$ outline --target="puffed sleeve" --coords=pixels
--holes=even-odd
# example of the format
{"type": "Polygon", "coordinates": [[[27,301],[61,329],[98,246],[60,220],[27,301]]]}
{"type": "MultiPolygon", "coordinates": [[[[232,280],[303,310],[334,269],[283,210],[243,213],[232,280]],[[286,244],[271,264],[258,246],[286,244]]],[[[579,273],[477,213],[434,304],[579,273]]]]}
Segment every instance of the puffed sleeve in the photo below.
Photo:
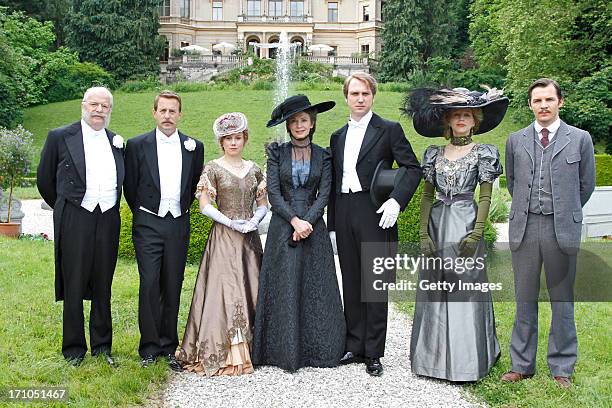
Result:
{"type": "Polygon", "coordinates": [[[439,152],[439,147],[434,145],[430,145],[425,151],[423,155],[422,165],[423,175],[425,180],[431,184],[435,185],[435,165],[439,152]]]}
{"type": "Polygon", "coordinates": [[[267,187],[266,176],[261,169],[257,164],[254,164],[255,175],[257,183],[256,197],[256,201],[266,196],[267,194],[267,187]]]}
{"type": "Polygon", "coordinates": [[[503,173],[503,170],[498,149],[494,146],[489,144],[481,144],[478,148],[478,180],[479,184],[485,182],[491,183],[503,173]]]}
{"type": "Polygon", "coordinates": [[[213,166],[209,162],[204,168],[201,175],[197,186],[195,195],[198,200],[203,192],[208,195],[212,201],[215,201],[217,194],[217,185],[215,173],[213,166]]]}

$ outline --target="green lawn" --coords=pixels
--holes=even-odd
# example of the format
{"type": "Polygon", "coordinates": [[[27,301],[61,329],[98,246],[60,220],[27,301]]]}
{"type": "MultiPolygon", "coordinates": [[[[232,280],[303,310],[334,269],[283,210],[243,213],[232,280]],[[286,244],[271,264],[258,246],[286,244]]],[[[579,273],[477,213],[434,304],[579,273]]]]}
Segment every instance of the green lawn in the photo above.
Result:
{"type": "MultiPolygon", "coordinates": [[[[579,346],[579,354],[574,376],[574,387],[569,390],[561,390],[552,380],[546,361],[546,355],[551,314],[550,303],[540,302],[538,347],[536,375],[531,379],[515,384],[502,383],[499,379],[510,368],[509,347],[514,317],[515,303],[507,300],[513,298],[513,280],[510,255],[509,251],[500,251],[493,256],[488,267],[489,282],[503,282],[504,288],[508,287],[503,296],[494,295],[495,302],[494,307],[497,333],[501,349],[501,357],[488,376],[478,383],[465,385],[464,390],[468,393],[481,398],[493,407],[544,407],[549,408],[572,407],[611,407],[612,396],[612,302],[576,302],[575,307],[575,314],[579,346]]],[[[412,298],[396,303],[411,319],[414,312],[414,304],[412,298]]],[[[592,287],[584,288],[587,278],[577,276],[576,291],[582,293],[583,299],[585,293],[594,293],[592,287]]],[[[599,252],[609,268],[612,263],[612,251],[599,252]]],[[[582,275],[595,276],[598,271],[589,271],[584,268],[578,268],[582,275]]],[[[542,273],[541,298],[548,298],[542,273]]],[[[599,279],[599,284],[609,285],[610,276],[599,279]]],[[[610,291],[608,287],[605,291],[609,300],[610,291]]]]}
{"type": "MultiPolygon", "coordinates": [[[[65,363],[61,354],[61,336],[62,304],[54,301],[53,246],[51,242],[12,240],[0,237],[0,333],[0,390],[16,387],[53,386],[67,388],[71,405],[87,407],[140,405],[160,392],[169,372],[162,362],[147,370],[140,368],[137,350],[139,336],[137,318],[138,288],[138,271],[134,262],[120,260],[113,281],[112,304],[114,332],[113,352],[119,365],[118,369],[110,369],[103,361],[87,357],[81,367],[74,368],[65,363]]],[[[547,335],[550,319],[550,307],[545,303],[541,303],[538,363],[537,374],[533,379],[517,384],[501,384],[498,379],[509,367],[508,348],[514,313],[514,304],[510,302],[495,302],[497,330],[502,350],[502,357],[487,378],[476,384],[463,386],[466,392],[480,397],[492,406],[509,407],[591,407],[610,406],[608,401],[612,400],[612,307],[611,303],[576,303],[576,318],[579,341],[579,357],[575,375],[575,386],[569,391],[560,390],[550,379],[546,363],[547,335]]],[[[184,283],[178,327],[184,329],[197,269],[193,266],[188,266],[184,283]]],[[[499,263],[492,268],[511,272],[506,258],[499,257],[499,263]]],[[[413,308],[411,301],[398,304],[411,317],[413,308]]]]}
{"type": "MultiPolygon", "coordinates": [[[[245,157],[252,159],[260,164],[264,162],[263,144],[276,136],[276,128],[268,129],[265,126],[273,107],[273,92],[262,90],[213,90],[207,91],[183,93],[183,119],[179,128],[187,134],[204,142],[205,146],[205,160],[207,161],[220,155],[212,130],[213,121],[222,113],[232,111],[243,111],[249,120],[250,139],[245,152],[245,157]]],[[[114,94],[114,106],[110,128],[126,138],[135,136],[153,129],[155,125],[151,114],[153,99],[156,94],[152,92],[129,94],[118,92],[114,94]]],[[[80,104],[78,100],[64,102],[34,107],[26,110],[24,126],[34,133],[37,155],[33,168],[37,167],[39,153],[49,130],[79,120],[80,116],[80,104]]],[[[323,146],[328,146],[330,134],[346,122],[349,112],[343,97],[340,84],[337,91],[298,91],[306,94],[314,104],[327,99],[336,101],[337,105],[332,111],[321,114],[318,120],[315,142],[323,146]]],[[[415,134],[410,120],[400,116],[399,110],[404,94],[396,92],[379,92],[375,98],[374,111],[386,118],[400,121],[419,158],[426,147],[431,144],[440,144],[444,142],[442,138],[428,139],[415,134]]],[[[498,146],[503,156],[507,134],[520,128],[521,124],[513,123],[508,116],[498,128],[484,136],[479,136],[476,140],[498,146]]]]}
{"type": "MultiPolygon", "coordinates": [[[[273,92],[264,90],[213,90],[182,93],[183,105],[183,118],[179,128],[187,134],[205,143],[205,162],[218,157],[221,153],[212,131],[212,125],[215,119],[223,113],[231,111],[241,111],[246,114],[249,121],[250,138],[245,150],[245,157],[254,160],[261,165],[265,163],[264,143],[273,140],[284,127],[268,129],[265,125],[273,108],[273,92]]],[[[157,93],[151,92],[130,94],[118,92],[114,94],[114,108],[111,120],[110,128],[127,139],[151,130],[156,126],[151,114],[153,99],[157,93]]],[[[36,169],[43,144],[49,130],[80,120],[80,104],[77,100],[32,107],[25,111],[24,126],[34,134],[35,146],[35,155],[32,168],[36,169]]],[[[329,145],[329,135],[346,122],[349,112],[345,102],[340,85],[333,91],[300,91],[294,93],[305,93],[314,104],[324,100],[334,100],[338,104],[332,111],[321,114],[318,119],[315,142],[325,147],[329,145]]],[[[444,144],[443,138],[429,139],[418,135],[413,129],[411,121],[401,115],[399,110],[404,94],[396,92],[379,92],[375,98],[374,111],[386,118],[401,122],[409,140],[420,160],[426,147],[432,144],[444,144]]],[[[503,159],[507,134],[525,126],[511,121],[509,112],[502,124],[491,132],[475,139],[480,142],[493,144],[498,146],[503,159]]],[[[16,196],[23,199],[40,198],[36,189],[17,189],[16,196]]]]}
{"type": "MultiPolygon", "coordinates": [[[[142,404],[160,390],[168,376],[169,370],[162,361],[147,369],[141,369],[137,352],[139,337],[137,314],[139,278],[135,262],[119,261],[113,281],[112,296],[113,332],[113,352],[119,367],[112,370],[102,359],[94,359],[88,354],[82,365],[76,369],[64,362],[61,352],[62,303],[54,300],[53,242],[11,240],[0,237],[0,385],[0,393],[4,394],[8,387],[65,387],[68,392],[70,405],[82,407],[110,407],[142,404]]],[[[197,269],[188,267],[183,288],[179,326],[184,329],[197,269]]],[[[87,328],[89,302],[85,302],[87,328]]],[[[57,403],[49,406],[65,406],[57,403]]],[[[0,395],[1,404],[5,395],[0,395]]]]}

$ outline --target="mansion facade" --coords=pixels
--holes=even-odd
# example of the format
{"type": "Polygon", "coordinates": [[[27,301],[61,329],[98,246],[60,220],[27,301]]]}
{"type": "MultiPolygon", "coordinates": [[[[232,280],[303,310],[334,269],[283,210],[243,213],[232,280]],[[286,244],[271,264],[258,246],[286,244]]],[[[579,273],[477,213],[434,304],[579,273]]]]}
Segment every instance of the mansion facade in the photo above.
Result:
{"type": "Polygon", "coordinates": [[[281,32],[287,32],[289,41],[304,52],[308,52],[311,45],[323,44],[332,47],[324,55],[344,57],[360,55],[365,57],[375,56],[381,49],[382,6],[385,0],[163,0],[160,10],[160,34],[166,37],[166,61],[172,50],[191,45],[197,45],[212,51],[214,45],[221,43],[230,43],[244,51],[251,50],[263,58],[273,57],[276,49],[267,45],[279,42],[281,32]]]}

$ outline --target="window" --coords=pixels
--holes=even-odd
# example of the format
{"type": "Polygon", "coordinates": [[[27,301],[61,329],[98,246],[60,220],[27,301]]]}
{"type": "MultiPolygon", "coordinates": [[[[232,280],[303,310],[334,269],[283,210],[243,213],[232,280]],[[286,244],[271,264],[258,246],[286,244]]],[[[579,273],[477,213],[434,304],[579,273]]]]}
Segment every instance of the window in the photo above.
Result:
{"type": "Polygon", "coordinates": [[[336,2],[328,2],[328,22],[338,22],[338,3],[336,2]]]}
{"type": "Polygon", "coordinates": [[[381,1],[381,10],[380,21],[383,21],[384,14],[384,10],[386,5],[386,1],[382,0],[381,1]]]}
{"type": "Polygon", "coordinates": [[[369,6],[367,5],[365,6],[363,6],[363,21],[365,22],[369,21],[369,6]]]}
{"type": "Polygon", "coordinates": [[[268,9],[269,16],[274,17],[278,17],[282,16],[282,0],[269,0],[268,5],[268,9]]]}
{"type": "Polygon", "coordinates": [[[212,19],[216,21],[218,21],[223,20],[222,9],[222,1],[213,1],[212,10],[212,19]]]}
{"type": "Polygon", "coordinates": [[[180,17],[183,18],[190,18],[190,0],[180,0],[180,17]]]}
{"type": "Polygon", "coordinates": [[[260,16],[261,14],[261,1],[259,0],[247,0],[247,16],[260,16]]]}
{"type": "Polygon", "coordinates": [[[162,53],[160,57],[160,61],[163,62],[168,62],[169,58],[170,52],[169,40],[166,39],[164,42],[164,48],[162,53]]]}
{"type": "Polygon", "coordinates": [[[337,55],[338,46],[330,46],[332,47],[332,51],[330,51],[328,55],[331,56],[337,56],[338,54],[337,55]]]}
{"type": "Polygon", "coordinates": [[[186,41],[181,41],[180,44],[180,48],[186,47],[190,45],[190,43],[186,41]]]}
{"type": "Polygon", "coordinates": [[[170,0],[162,0],[160,4],[160,16],[165,17],[170,16],[170,0]]]}
{"type": "Polygon", "coordinates": [[[362,57],[368,57],[369,53],[369,44],[364,44],[366,45],[361,45],[361,51],[362,57]]]}
{"type": "Polygon", "coordinates": [[[290,16],[297,17],[303,17],[304,15],[304,1],[302,0],[291,0],[290,5],[290,16]]]}

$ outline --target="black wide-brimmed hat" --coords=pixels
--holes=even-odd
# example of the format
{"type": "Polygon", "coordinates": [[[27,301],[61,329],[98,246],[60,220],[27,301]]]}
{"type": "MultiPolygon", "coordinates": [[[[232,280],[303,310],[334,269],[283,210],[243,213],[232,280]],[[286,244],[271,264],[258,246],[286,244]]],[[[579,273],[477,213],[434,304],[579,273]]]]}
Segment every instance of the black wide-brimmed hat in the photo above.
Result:
{"type": "Polygon", "coordinates": [[[267,122],[267,127],[273,127],[285,121],[294,114],[310,109],[314,109],[319,113],[327,111],[333,108],[337,104],[333,101],[327,101],[312,105],[307,96],[300,94],[291,96],[290,96],[272,110],[271,119],[267,122]]]}
{"type": "Polygon", "coordinates": [[[471,91],[465,88],[444,89],[420,88],[411,90],[406,97],[401,109],[403,113],[412,117],[414,128],[420,135],[428,137],[440,137],[444,135],[444,115],[447,110],[452,109],[481,108],[483,113],[483,118],[478,128],[474,130],[474,134],[486,133],[499,125],[503,119],[509,104],[508,98],[503,96],[503,91],[483,86],[486,92],[471,91]]]}
{"type": "Polygon", "coordinates": [[[406,167],[392,168],[390,160],[381,160],[378,164],[373,175],[370,187],[370,197],[372,202],[378,209],[384,202],[388,200],[391,193],[394,189],[401,181],[403,177],[407,172],[406,167]]]}

